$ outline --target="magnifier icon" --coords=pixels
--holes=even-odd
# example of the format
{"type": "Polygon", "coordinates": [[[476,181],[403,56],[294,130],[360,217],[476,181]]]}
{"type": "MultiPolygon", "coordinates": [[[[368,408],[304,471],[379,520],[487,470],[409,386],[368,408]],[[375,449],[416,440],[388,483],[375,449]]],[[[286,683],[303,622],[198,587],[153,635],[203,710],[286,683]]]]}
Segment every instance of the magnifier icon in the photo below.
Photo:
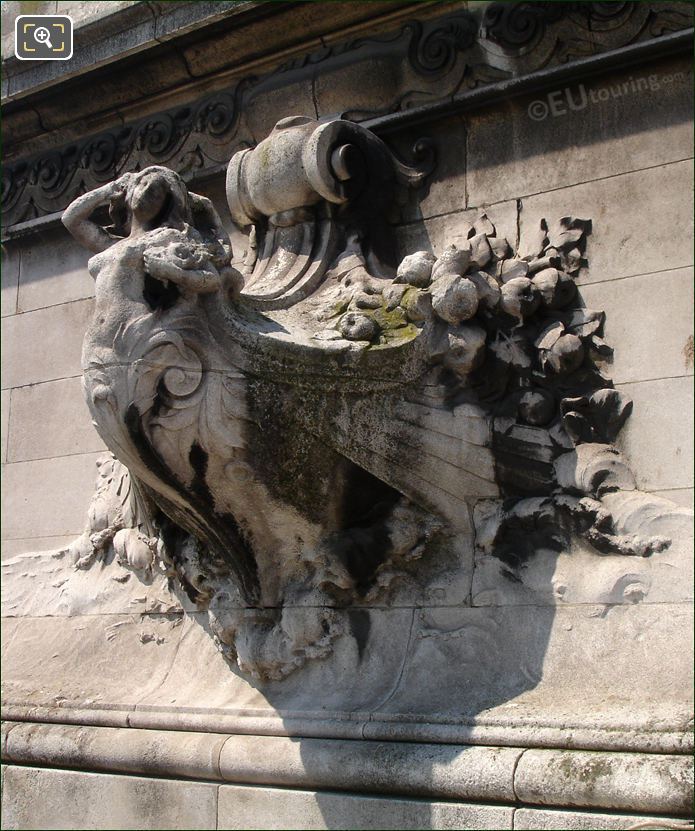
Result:
{"type": "Polygon", "coordinates": [[[53,48],[50,39],[50,34],[49,30],[45,27],[37,27],[34,33],[34,37],[36,41],[40,44],[46,44],[50,50],[53,48]]]}

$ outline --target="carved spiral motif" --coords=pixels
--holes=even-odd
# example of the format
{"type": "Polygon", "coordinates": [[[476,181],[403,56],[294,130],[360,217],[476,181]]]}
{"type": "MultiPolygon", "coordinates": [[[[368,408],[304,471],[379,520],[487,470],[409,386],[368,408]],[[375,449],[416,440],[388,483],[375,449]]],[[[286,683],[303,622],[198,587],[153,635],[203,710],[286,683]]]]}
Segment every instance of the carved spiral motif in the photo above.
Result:
{"type": "Polygon", "coordinates": [[[206,132],[213,136],[218,137],[223,135],[231,129],[237,117],[237,114],[233,99],[228,96],[224,96],[210,102],[201,108],[198,118],[197,126],[198,132],[206,132]]]}
{"type": "Polygon", "coordinates": [[[173,396],[179,398],[183,398],[194,393],[202,381],[202,370],[186,369],[179,367],[171,367],[164,372],[162,376],[162,381],[168,392],[173,396]]]}
{"type": "Polygon", "coordinates": [[[156,157],[165,154],[175,143],[177,136],[176,126],[173,117],[165,113],[156,120],[151,120],[142,125],[138,132],[138,145],[139,149],[144,150],[156,157]]]}
{"type": "Polygon", "coordinates": [[[578,16],[580,22],[585,28],[589,23],[606,24],[615,21],[632,12],[635,5],[627,2],[496,2],[489,5],[484,14],[483,27],[488,38],[504,48],[519,49],[530,45],[542,37],[548,24],[555,23],[572,14],[578,16]]]}
{"type": "Polygon", "coordinates": [[[3,205],[8,204],[17,191],[15,183],[15,171],[10,168],[3,168],[2,173],[2,201],[3,205]]]}
{"type": "Polygon", "coordinates": [[[491,40],[506,48],[520,48],[528,45],[542,36],[547,23],[561,18],[567,11],[568,3],[506,3],[498,2],[492,4],[486,9],[483,20],[486,36],[491,40]]]}
{"type": "Polygon", "coordinates": [[[86,145],[81,154],[79,163],[81,167],[90,168],[97,174],[109,173],[113,168],[116,163],[118,150],[118,146],[116,138],[113,134],[105,134],[86,145]]]}
{"type": "Polygon", "coordinates": [[[578,8],[588,14],[589,17],[599,20],[611,20],[620,16],[628,9],[631,4],[624,2],[613,2],[610,0],[604,0],[603,2],[579,3],[575,4],[578,8]]]}
{"type": "Polygon", "coordinates": [[[455,62],[458,53],[474,45],[478,28],[476,20],[468,13],[457,16],[456,20],[428,31],[419,23],[413,24],[413,35],[409,52],[410,63],[414,70],[422,75],[435,75],[449,71],[455,62]]]}
{"type": "Polygon", "coordinates": [[[43,190],[48,191],[54,190],[58,188],[63,178],[63,174],[65,170],[65,165],[60,153],[54,152],[44,157],[35,168],[36,176],[36,180],[43,190]]]}

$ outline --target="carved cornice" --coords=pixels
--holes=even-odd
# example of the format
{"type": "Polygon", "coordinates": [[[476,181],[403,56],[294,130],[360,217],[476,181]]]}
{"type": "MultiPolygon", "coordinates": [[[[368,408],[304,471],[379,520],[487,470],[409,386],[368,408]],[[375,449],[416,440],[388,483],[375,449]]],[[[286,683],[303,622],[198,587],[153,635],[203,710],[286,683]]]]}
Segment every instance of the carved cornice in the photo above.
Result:
{"type": "Polygon", "coordinates": [[[181,106],[7,165],[3,168],[2,213],[4,228],[62,211],[76,196],[124,173],[153,164],[164,164],[190,179],[220,168],[235,151],[263,139],[253,115],[266,92],[318,82],[324,74],[337,79],[330,97],[316,99],[320,115],[335,114],[336,104],[342,116],[380,128],[374,121],[455,100],[467,91],[493,90],[512,81],[592,56],[607,55],[632,44],[648,45],[656,39],[692,26],[692,6],[684,2],[526,3],[492,3],[480,11],[463,10],[434,20],[406,22],[398,31],[382,36],[353,38],[287,62],[265,77],[245,77],[232,86],[185,106],[181,106]],[[378,110],[372,101],[360,100],[360,73],[364,74],[364,88],[379,84],[378,110]],[[394,68],[391,79],[375,79],[374,66],[394,68]],[[340,89],[340,69],[351,67],[350,82],[340,89]]]}

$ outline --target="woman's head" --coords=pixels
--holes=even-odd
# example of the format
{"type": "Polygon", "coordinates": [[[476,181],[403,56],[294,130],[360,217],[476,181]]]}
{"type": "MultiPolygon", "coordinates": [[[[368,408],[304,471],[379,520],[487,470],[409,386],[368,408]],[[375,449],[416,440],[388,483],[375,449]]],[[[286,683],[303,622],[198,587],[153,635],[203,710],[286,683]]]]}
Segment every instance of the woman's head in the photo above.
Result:
{"type": "Polygon", "coordinates": [[[175,226],[185,222],[190,224],[192,220],[190,200],[187,188],[180,176],[173,171],[161,166],[151,166],[137,173],[129,174],[123,196],[111,204],[111,214],[114,224],[122,226],[126,234],[130,233],[134,220],[140,227],[149,228],[164,224],[175,226]]]}

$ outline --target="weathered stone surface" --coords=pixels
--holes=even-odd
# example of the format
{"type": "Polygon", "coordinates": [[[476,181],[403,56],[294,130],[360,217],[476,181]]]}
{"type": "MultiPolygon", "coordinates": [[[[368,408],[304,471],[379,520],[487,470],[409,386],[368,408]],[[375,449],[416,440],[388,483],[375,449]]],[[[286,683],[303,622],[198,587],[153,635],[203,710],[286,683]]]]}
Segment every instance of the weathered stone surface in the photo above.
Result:
{"type": "Polygon", "coordinates": [[[425,288],[431,283],[432,268],[435,262],[435,258],[429,252],[417,252],[413,254],[406,256],[401,262],[397,270],[397,276],[395,282],[402,282],[420,288],[425,288]]]}
{"type": "Polygon", "coordinates": [[[630,402],[609,390],[610,383],[596,371],[593,352],[608,351],[601,338],[604,314],[579,308],[561,312],[581,260],[592,221],[570,215],[536,223],[542,233],[529,253],[528,273],[554,277],[548,285],[520,276],[497,285],[505,270],[498,258],[520,261],[486,212],[480,210],[460,227],[460,242],[444,249],[435,261],[425,250],[402,261],[394,280],[418,283],[419,300],[431,297],[433,314],[384,292],[384,275],[394,270],[383,216],[395,196],[396,183],[419,183],[428,170],[405,167],[379,139],[354,123],[295,116],[281,120],[256,148],[237,151],[228,167],[226,200],[239,228],[253,226],[246,260],[232,268],[230,242],[210,201],[188,190],[178,175],[159,166],[128,174],[76,199],[62,219],[76,239],[95,254],[88,267],[97,280],[96,313],[84,344],[84,381],[91,413],[118,460],[96,493],[87,528],[75,550],[79,568],[110,559],[145,576],[165,563],[200,609],[207,609],[216,642],[227,657],[261,680],[278,681],[310,660],[328,657],[347,630],[346,597],[356,604],[414,602],[418,591],[391,589],[391,584],[417,585],[422,574],[424,595],[464,599],[471,573],[468,498],[496,496],[495,478],[508,498],[541,491],[547,500],[505,510],[486,552],[505,560],[505,537],[515,523],[545,522],[562,534],[579,533],[602,551],[645,556],[668,545],[666,538],[613,534],[603,496],[614,488],[633,489],[632,475],[611,444],[629,413],[630,402]],[[426,394],[446,406],[453,383],[471,387],[500,414],[515,412],[526,424],[504,415],[494,422],[492,449],[464,444],[453,455],[439,437],[421,436],[407,412],[415,378],[433,377],[426,394]],[[345,489],[359,475],[371,505],[384,505],[379,525],[327,525],[326,518],[351,510],[345,489]],[[283,426],[296,421],[312,439],[300,450],[275,448],[269,465],[267,438],[278,430],[263,401],[279,391],[283,426]],[[557,424],[551,396],[541,423],[526,405],[531,379],[562,391],[557,424]],[[317,222],[313,207],[325,203],[360,207],[317,222]],[[296,408],[284,361],[292,353],[303,405],[296,408]],[[96,209],[108,206],[115,224],[109,233],[92,219],[96,209]],[[286,487],[287,466],[301,479],[312,469],[313,486],[286,487]],[[386,397],[371,389],[373,373],[393,380],[386,397]],[[299,550],[278,556],[287,540],[297,540],[299,550]],[[444,568],[428,562],[427,551],[437,549],[444,568]],[[346,464],[345,484],[334,488],[333,480],[346,464]],[[169,520],[181,527],[176,540],[166,530],[169,520]],[[110,504],[109,488],[124,494],[110,504]],[[328,408],[325,385],[334,385],[328,408]],[[527,472],[524,458],[539,463],[527,472]],[[543,296],[546,309],[534,317],[543,296]],[[260,604],[263,613],[243,613],[260,604]],[[131,222],[118,220],[126,208],[131,222]],[[262,517],[273,514],[272,529],[262,517]]]}
{"type": "Polygon", "coordinates": [[[509,280],[502,285],[501,290],[500,307],[505,313],[521,320],[533,314],[540,304],[540,295],[531,281],[523,276],[509,280]]]}
{"type": "Polygon", "coordinates": [[[13,668],[13,675],[4,688],[8,701],[26,700],[29,689],[42,690],[29,696],[39,698],[41,707],[54,707],[69,704],[72,708],[98,709],[105,704],[108,709],[128,712],[133,709],[147,692],[156,689],[166,678],[181,638],[180,615],[140,614],[140,607],[147,608],[148,604],[137,602],[137,595],[130,598],[131,614],[107,614],[98,618],[76,614],[72,617],[40,618],[24,618],[19,622],[18,639],[7,642],[5,656],[13,668]],[[60,671],[60,683],[46,686],[47,677],[60,671]],[[128,667],[128,684],[123,683],[124,667],[128,667]],[[71,648],[66,648],[66,638],[71,643],[71,648]]]}
{"type": "MultiPolygon", "coordinates": [[[[593,374],[595,354],[608,355],[597,318],[561,317],[553,344],[536,346],[547,313],[565,309],[546,271],[566,269],[585,286],[621,286],[645,263],[659,276],[688,249],[679,235],[686,204],[670,192],[687,180],[670,148],[649,135],[643,146],[657,155],[621,157],[614,177],[587,112],[588,133],[557,130],[545,159],[537,137],[507,121],[486,150],[476,138],[468,188],[461,118],[438,124],[442,165],[421,194],[407,202],[401,259],[381,249],[381,230],[340,224],[356,161],[349,139],[332,154],[300,200],[293,189],[308,167],[280,163],[248,197],[254,236],[234,230],[234,265],[248,280],[241,294],[223,233],[211,236],[206,203],[195,202],[178,238],[137,252],[137,240],[158,228],[113,228],[125,238],[101,258],[101,304],[90,333],[87,382],[115,451],[132,470],[133,515],[125,523],[93,504],[83,539],[91,569],[56,569],[57,557],[28,557],[8,567],[10,614],[5,650],[20,671],[9,681],[10,717],[129,726],[92,742],[87,733],[56,730],[36,764],[79,763],[87,765],[150,765],[150,774],[219,777],[219,750],[233,777],[252,778],[264,770],[287,787],[410,788],[415,814],[399,813],[393,798],[390,819],[425,827],[422,798],[485,800],[488,822],[508,823],[507,805],[521,801],[505,773],[497,790],[495,741],[515,750],[546,746],[654,753],[687,751],[690,567],[688,518],[661,503],[648,513],[646,543],[632,509],[619,502],[632,482],[604,477],[609,465],[600,459],[585,487],[557,475],[556,462],[592,444],[613,442],[623,417],[596,419],[595,393],[610,391],[610,381],[593,374]],[[418,313],[386,290],[404,254],[476,240],[479,305],[474,314],[481,354],[470,361],[449,327],[428,315],[429,285],[417,287],[418,313]],[[501,321],[494,298],[516,269],[537,281],[546,305],[515,321],[501,321]],[[473,509],[482,496],[528,523],[508,526],[504,549],[474,551],[473,509]],[[244,555],[249,540],[262,572],[259,591],[242,594],[229,576],[244,555]],[[543,216],[548,238],[519,266],[517,230],[543,216]],[[371,339],[347,343],[338,321],[346,312],[373,321],[371,339]],[[241,529],[216,546],[213,532],[195,544],[201,514],[225,517],[213,530],[241,529]],[[298,308],[279,295],[300,273],[308,278],[298,308]],[[555,222],[563,214],[595,218],[585,252],[574,220],[555,222]],[[561,509],[577,521],[567,535],[552,539],[561,509]],[[152,515],[138,502],[138,488],[162,497],[152,515]],[[265,742],[254,734],[285,732],[309,741],[265,742]],[[110,332],[102,317],[133,300],[110,332]],[[176,735],[183,726],[206,733],[208,743],[176,735]],[[596,145],[597,165],[593,168],[577,135],[596,145]],[[155,562],[169,570],[174,597],[167,594],[155,562]],[[139,351],[152,335],[171,352],[139,351]],[[495,202],[484,219],[463,205],[495,202]],[[555,345],[573,345],[571,362],[559,360],[555,345]],[[370,511],[391,500],[393,509],[372,522],[370,511]],[[663,169],[629,173],[628,166],[662,164],[663,169]],[[149,379],[135,390],[127,384],[141,370],[149,379]],[[487,165],[489,195],[475,182],[487,165]],[[622,553],[590,547],[610,539],[622,553]],[[501,156],[510,175],[493,169],[501,156]],[[567,187],[596,175],[601,181],[567,187]]],[[[266,138],[277,117],[337,105],[356,76],[347,70],[339,83],[298,83],[295,96],[270,82],[241,113],[246,123],[234,149],[266,138]]],[[[35,488],[41,469],[15,484],[37,491],[14,545],[43,529],[51,489],[64,489],[68,476],[35,488]]],[[[21,431],[13,460],[71,449],[64,435],[49,425],[45,436],[21,431]]],[[[424,57],[449,56],[467,68],[460,91],[477,84],[481,66],[456,46],[462,30],[453,28],[424,57]]],[[[303,58],[294,34],[274,28],[274,36],[289,47],[283,57],[314,78],[322,71],[303,58]]],[[[150,191],[135,198],[135,177],[113,196],[114,207],[157,202],[150,191]]],[[[250,46],[229,21],[233,43],[264,72],[264,43],[250,46]]],[[[21,415],[51,405],[20,377],[21,415]]],[[[370,106],[397,77],[384,74],[378,83],[355,94],[355,106],[370,106]]],[[[661,791],[635,777],[645,809],[658,814],[661,791]]],[[[340,39],[310,43],[347,64],[360,38],[343,54],[340,39]]],[[[214,66],[192,39],[186,45],[195,72],[214,66]]],[[[449,804],[445,813],[451,826],[482,821],[449,804]]],[[[388,134],[388,146],[410,151],[410,137],[398,128],[388,134]]],[[[623,136],[638,125],[629,119],[622,126],[608,121],[598,133],[623,136]]],[[[28,305],[56,301],[48,277],[46,293],[26,292],[28,305]]],[[[422,98],[445,89],[429,75],[415,88],[422,98]]],[[[612,36],[610,23],[591,29],[591,47],[612,36]]],[[[350,795],[326,796],[339,818],[350,795]]],[[[609,322],[634,301],[627,294],[609,310],[609,322]]],[[[472,130],[487,113],[472,107],[464,118],[472,130]]],[[[199,161],[204,171],[211,142],[203,129],[199,161]]],[[[652,36],[651,16],[634,28],[641,39],[652,36]]],[[[403,204],[402,197],[374,210],[372,220],[403,204]]],[[[619,356],[626,334],[606,335],[619,356]]],[[[31,736],[35,725],[18,723],[16,739],[31,736]]],[[[526,791],[543,790],[543,765],[526,791]]],[[[386,162],[371,170],[367,182],[392,169],[386,162]]],[[[623,784],[608,783],[605,791],[626,798],[623,784]]],[[[629,3],[621,13],[639,16],[645,7],[629,3]]],[[[240,58],[219,48],[220,64],[240,58]]],[[[37,345],[53,329],[35,327],[37,345]]],[[[604,797],[574,792],[585,804],[604,797]]],[[[519,59],[505,54],[500,60],[512,69],[519,59]]]]}
{"type": "Polygon", "coordinates": [[[576,541],[568,550],[559,552],[540,547],[516,569],[512,560],[501,562],[498,558],[483,554],[477,556],[473,582],[473,605],[542,604],[560,605],[581,603],[610,605],[638,603],[693,602],[692,559],[689,548],[689,530],[692,520],[690,512],[671,503],[635,491],[629,494],[618,492],[605,497],[616,522],[616,533],[620,534],[627,527],[644,537],[657,536],[670,542],[665,547],[647,556],[633,559],[629,572],[625,571],[623,554],[605,554],[590,566],[591,550],[576,541]],[[506,573],[511,579],[500,580],[506,573]]]}
{"type": "Polygon", "coordinates": [[[95,466],[98,452],[65,457],[8,464],[4,470],[4,485],[2,491],[3,536],[12,539],[35,537],[61,536],[80,533],[84,523],[84,506],[88,503],[93,489],[95,466]]]}
{"type": "Polygon", "coordinates": [[[2,805],[3,827],[9,829],[50,829],[71,828],[94,829],[215,829],[217,825],[217,786],[207,783],[55,770],[40,768],[8,766],[5,774],[2,805]]]}
{"type": "Polygon", "coordinates": [[[691,487],[693,482],[693,386],[690,377],[684,377],[622,384],[618,388],[633,398],[634,406],[633,413],[618,441],[618,445],[632,465],[638,488],[647,491],[653,491],[669,488],[691,487]],[[664,401],[670,402],[668,407],[664,407],[664,401]]]}
{"type": "Polygon", "coordinates": [[[18,293],[18,312],[24,312],[81,299],[92,297],[94,293],[94,282],[87,269],[87,254],[63,229],[59,228],[39,235],[33,245],[29,246],[23,251],[21,272],[18,293]]]}
{"type": "MultiPolygon", "coordinates": [[[[604,800],[622,806],[626,800],[629,780],[638,784],[639,794],[631,810],[684,814],[691,798],[692,764],[686,756],[490,747],[468,745],[309,739],[292,739],[276,736],[236,735],[165,730],[58,724],[13,723],[3,725],[4,757],[8,763],[42,767],[47,760],[76,769],[192,778],[234,783],[226,808],[241,785],[252,785],[246,792],[253,799],[259,786],[279,785],[304,791],[318,782],[334,791],[348,790],[347,801],[357,785],[361,799],[404,797],[412,808],[412,797],[428,799],[419,806],[448,798],[451,809],[478,809],[480,800],[508,803],[513,789],[518,789],[517,798],[531,804],[605,809],[604,800]]],[[[337,810],[349,809],[349,804],[337,802],[332,806],[337,810]]],[[[481,818],[476,812],[469,816],[475,825],[481,818]]]]}
{"type": "Polygon", "coordinates": [[[10,390],[2,390],[0,393],[0,461],[3,465],[7,460],[7,441],[9,421],[10,411],[10,390]]]}
{"type": "Polygon", "coordinates": [[[693,374],[693,311],[692,294],[693,274],[692,267],[636,276],[621,280],[589,284],[582,287],[581,294],[588,308],[601,308],[606,314],[605,336],[609,343],[619,344],[609,368],[615,384],[627,383],[693,374]]]}
{"type": "Polygon", "coordinates": [[[524,802],[650,812],[657,805],[664,814],[686,815],[691,812],[693,783],[692,760],[686,757],[674,757],[627,754],[620,755],[574,751],[528,750],[521,757],[517,766],[514,780],[517,797],[524,802]]]}
{"type": "Polygon", "coordinates": [[[467,186],[470,200],[476,205],[483,201],[494,202],[638,170],[689,158],[692,146],[692,103],[689,92],[692,79],[691,71],[685,60],[675,59],[641,72],[633,70],[571,84],[564,88],[505,102],[505,107],[487,110],[469,120],[467,186]],[[529,108],[534,100],[543,100],[547,117],[537,121],[529,116],[529,108]],[[622,84],[628,84],[627,94],[598,99],[599,90],[615,90],[622,84]],[[549,96],[553,96],[562,113],[554,117],[550,111],[549,96]],[[516,126],[512,131],[507,128],[511,121],[516,126]]]}
{"type": "MultiPolygon", "coordinates": [[[[486,197],[478,202],[465,202],[466,150],[466,126],[464,120],[457,116],[428,125],[426,133],[428,140],[431,140],[437,154],[437,163],[425,192],[417,191],[410,195],[402,213],[403,221],[420,220],[452,212],[462,211],[470,205],[480,205],[489,203],[486,197]]],[[[395,138],[394,147],[402,158],[407,159],[412,155],[412,146],[425,134],[420,127],[410,129],[395,138]]],[[[498,236],[507,235],[498,229],[498,236]]]]}
{"type": "Polygon", "coordinates": [[[80,374],[81,343],[93,310],[93,303],[89,300],[80,300],[22,314],[5,320],[2,329],[2,388],[8,388],[68,377],[74,377],[80,374]]]}
{"type": "MultiPolygon", "coordinates": [[[[272,55],[267,52],[271,43],[273,52],[280,53],[301,43],[301,56],[306,48],[311,48],[313,38],[318,47],[319,43],[318,37],[326,31],[325,21],[308,8],[301,8],[299,14],[287,13],[274,15],[268,20],[254,21],[246,27],[223,32],[216,36],[210,36],[203,41],[184,49],[183,53],[191,74],[198,77],[208,75],[215,70],[238,63],[240,53],[248,60],[266,52],[266,59],[272,61],[272,55]],[[264,45],[259,48],[257,40],[260,36],[264,45]],[[255,44],[250,48],[249,43],[255,44]]],[[[391,5],[381,2],[374,8],[355,9],[348,6],[338,11],[331,21],[331,27],[334,31],[342,25],[357,23],[361,19],[377,16],[391,5]]],[[[316,109],[312,106],[307,112],[314,113],[316,109]]]]}
{"type": "Polygon", "coordinates": [[[1,544],[2,556],[3,560],[11,558],[23,553],[52,551],[66,547],[75,540],[74,534],[67,536],[34,537],[14,539],[3,539],[1,544]]]}
{"type": "Polygon", "coordinates": [[[679,161],[658,167],[611,177],[524,198],[520,218],[521,245],[537,230],[540,219],[556,215],[556,205],[561,204],[566,213],[593,217],[596,230],[588,239],[587,252],[591,267],[580,269],[578,281],[580,285],[690,266],[692,261],[692,227],[689,209],[690,194],[681,184],[692,177],[692,162],[679,161]],[[664,248],[664,239],[671,239],[673,243],[664,248]],[[679,234],[672,236],[672,228],[679,228],[679,234]],[[619,221],[610,221],[607,217],[619,217],[619,221]]]}
{"type": "Polygon", "coordinates": [[[106,448],[94,429],[82,392],[81,378],[71,378],[18,388],[12,391],[12,421],[10,427],[10,449],[8,461],[17,462],[100,451],[106,448]]]}
{"type": "Polygon", "coordinates": [[[474,283],[464,277],[454,274],[445,274],[435,280],[432,289],[432,303],[434,312],[443,320],[453,325],[457,325],[473,317],[478,309],[478,293],[474,283]]]}
{"type": "Polygon", "coordinates": [[[525,807],[517,809],[514,813],[514,829],[520,831],[551,831],[576,829],[576,831],[613,831],[638,828],[649,829],[661,829],[665,827],[676,829],[687,827],[687,821],[674,817],[650,816],[620,813],[600,813],[571,810],[551,810],[525,807]]]}
{"type": "MultiPolygon", "coordinates": [[[[499,716],[523,720],[533,711],[529,725],[530,734],[543,735],[543,724],[572,721],[579,711],[590,713],[592,723],[597,726],[656,702],[656,710],[641,719],[657,725],[691,685],[692,667],[688,658],[692,640],[682,634],[689,629],[692,612],[688,604],[666,603],[620,605],[580,603],[556,608],[520,604],[502,608],[424,609],[417,615],[408,659],[396,691],[382,709],[383,713],[414,715],[435,712],[439,720],[453,722],[467,713],[478,713],[477,723],[489,718],[495,724],[499,716]],[[429,676],[438,677],[437,685],[423,684],[418,680],[429,676]],[[582,703],[578,708],[575,689],[583,689],[582,703]],[[640,689],[640,701],[634,699],[634,689],[640,689]],[[450,693],[453,688],[464,692],[456,697],[450,693]],[[626,638],[631,642],[630,650],[625,649],[626,638]]],[[[383,732],[375,733],[370,723],[364,734],[384,736],[383,732]]],[[[550,563],[546,580],[551,581],[553,567],[550,563]]],[[[399,735],[396,724],[392,735],[399,735]]]]}
{"type": "Polygon", "coordinates": [[[657,490],[653,491],[656,495],[669,500],[675,504],[690,510],[693,510],[694,492],[693,488],[683,488],[681,489],[673,489],[657,490]]]}
{"type": "MultiPolygon", "coordinates": [[[[462,206],[458,205],[453,212],[401,225],[397,230],[400,257],[405,256],[415,250],[424,249],[431,252],[436,256],[440,256],[448,245],[453,244],[461,248],[468,239],[468,234],[480,212],[479,207],[461,211],[462,206]]],[[[517,236],[517,204],[515,200],[510,200],[495,205],[489,212],[494,215],[494,222],[498,238],[506,238],[515,248],[517,236]]]]}
{"type": "Polygon", "coordinates": [[[399,799],[283,789],[223,785],[219,787],[218,829],[323,829],[340,828],[363,829],[418,829],[422,828],[443,829],[511,829],[513,809],[506,807],[399,799]]]}
{"type": "Polygon", "coordinates": [[[252,781],[269,784],[329,788],[336,785],[335,769],[340,771],[338,782],[341,789],[363,792],[392,793],[416,796],[434,794],[447,799],[486,800],[506,801],[513,799],[512,783],[514,767],[522,751],[515,748],[462,747],[441,745],[394,745],[388,742],[343,742],[308,739],[300,742],[268,737],[239,736],[223,747],[219,761],[221,774],[227,780],[252,781]]]}
{"type": "Polygon", "coordinates": [[[0,303],[2,317],[15,314],[17,310],[17,298],[19,277],[20,257],[19,247],[15,244],[2,244],[2,261],[0,269],[1,288],[0,303]]]}

